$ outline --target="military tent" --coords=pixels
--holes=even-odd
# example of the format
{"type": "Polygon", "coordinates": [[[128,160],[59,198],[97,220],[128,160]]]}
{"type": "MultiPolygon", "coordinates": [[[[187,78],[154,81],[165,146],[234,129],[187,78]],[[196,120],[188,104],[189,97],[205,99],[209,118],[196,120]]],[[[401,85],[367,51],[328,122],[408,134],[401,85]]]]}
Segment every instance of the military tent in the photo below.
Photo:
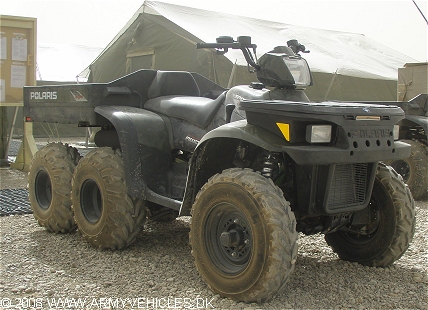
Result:
{"type": "Polygon", "coordinates": [[[397,70],[405,64],[415,60],[359,34],[317,29],[221,13],[152,1],[146,1],[111,42],[88,68],[79,75],[88,78],[88,82],[108,82],[139,69],[178,70],[190,71],[199,73],[224,87],[248,83],[256,80],[255,73],[248,73],[246,61],[239,50],[233,50],[223,55],[218,55],[212,49],[196,49],[196,42],[215,42],[216,37],[224,35],[235,37],[244,35],[252,37],[252,42],[257,44],[257,55],[259,56],[279,45],[286,45],[287,40],[296,39],[306,46],[310,53],[305,55],[313,74],[314,85],[308,88],[306,92],[312,101],[335,100],[395,100],[397,96],[397,70]]]}

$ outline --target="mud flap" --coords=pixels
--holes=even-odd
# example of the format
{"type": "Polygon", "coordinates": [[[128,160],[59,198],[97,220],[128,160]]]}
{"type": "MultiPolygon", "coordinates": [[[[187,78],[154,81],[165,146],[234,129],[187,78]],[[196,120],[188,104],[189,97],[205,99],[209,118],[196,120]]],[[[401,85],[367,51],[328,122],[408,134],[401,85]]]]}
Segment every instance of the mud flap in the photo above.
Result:
{"type": "Polygon", "coordinates": [[[167,170],[170,157],[170,147],[168,131],[163,119],[158,115],[154,113],[140,108],[119,106],[99,106],[95,108],[95,112],[109,120],[114,126],[118,135],[125,167],[125,171],[128,194],[132,197],[136,197],[142,199],[146,199],[146,195],[147,187],[151,187],[150,184],[155,182],[153,173],[155,170],[160,179],[167,170]],[[148,164],[142,165],[143,162],[148,164]]]}

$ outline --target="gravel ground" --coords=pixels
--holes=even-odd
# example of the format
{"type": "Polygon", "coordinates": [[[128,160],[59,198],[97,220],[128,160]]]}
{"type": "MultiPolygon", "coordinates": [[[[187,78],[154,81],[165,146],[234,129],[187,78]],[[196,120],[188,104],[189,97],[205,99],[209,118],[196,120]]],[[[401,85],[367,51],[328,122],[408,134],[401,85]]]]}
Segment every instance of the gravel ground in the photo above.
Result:
{"type": "MultiPolygon", "coordinates": [[[[403,257],[388,268],[371,268],[339,260],[327,245],[322,236],[300,236],[298,257],[295,271],[285,291],[264,304],[245,304],[222,298],[212,293],[198,276],[190,252],[188,238],[190,217],[180,218],[172,223],[149,223],[133,245],[122,251],[100,251],[87,244],[78,232],[67,234],[52,234],[38,226],[32,215],[25,215],[0,217],[0,256],[0,309],[12,308],[23,309],[78,309],[169,308],[246,309],[309,309],[330,308],[379,309],[428,309],[428,200],[416,201],[417,228],[412,244],[403,257]]],[[[0,169],[1,186],[25,186],[26,176],[20,172],[8,169],[0,169]]]]}

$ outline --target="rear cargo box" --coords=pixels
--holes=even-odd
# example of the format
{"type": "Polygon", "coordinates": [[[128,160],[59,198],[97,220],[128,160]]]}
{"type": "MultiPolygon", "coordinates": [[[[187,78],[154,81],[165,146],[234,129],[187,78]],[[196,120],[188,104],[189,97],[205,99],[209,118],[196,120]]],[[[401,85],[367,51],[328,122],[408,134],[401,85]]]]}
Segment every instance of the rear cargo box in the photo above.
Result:
{"type": "Polygon", "coordinates": [[[71,124],[77,124],[87,126],[100,126],[106,121],[93,111],[95,107],[101,105],[119,105],[137,107],[142,107],[146,100],[147,90],[157,72],[153,70],[141,70],[134,73],[109,83],[89,84],[75,84],[52,86],[24,87],[24,117],[30,117],[32,122],[41,122],[71,124]]]}
{"type": "Polygon", "coordinates": [[[43,122],[76,124],[80,123],[95,124],[96,120],[94,109],[95,106],[99,105],[102,98],[102,93],[104,89],[104,85],[71,85],[53,86],[31,87],[26,87],[24,93],[25,110],[24,112],[26,117],[30,117],[33,122],[43,122]]]}

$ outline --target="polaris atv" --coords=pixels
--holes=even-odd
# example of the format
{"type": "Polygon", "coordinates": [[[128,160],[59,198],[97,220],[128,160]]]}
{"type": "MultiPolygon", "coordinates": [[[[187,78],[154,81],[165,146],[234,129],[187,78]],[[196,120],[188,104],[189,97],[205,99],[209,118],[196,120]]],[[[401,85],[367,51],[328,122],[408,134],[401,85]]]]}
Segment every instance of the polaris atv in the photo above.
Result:
{"type": "Polygon", "coordinates": [[[305,47],[292,39],[287,46],[277,47],[257,60],[255,54],[256,46],[249,37],[219,37],[216,43],[200,43],[197,48],[216,49],[219,54],[235,49],[240,49],[260,82],[226,90],[195,73],[141,70],[109,83],[35,87],[27,87],[23,90],[26,121],[72,123],[100,128],[95,137],[97,148],[82,158],[75,148],[59,143],[48,144],[35,155],[29,175],[29,197],[36,220],[49,231],[66,233],[78,228],[85,239],[97,248],[121,249],[132,243],[140,232],[147,217],[159,221],[170,221],[179,216],[191,215],[190,242],[196,266],[202,278],[213,291],[223,296],[246,302],[265,301],[285,287],[294,269],[297,257],[298,231],[307,235],[323,233],[327,242],[340,258],[370,266],[389,266],[403,255],[410,243],[415,229],[414,201],[409,190],[395,170],[379,162],[409,157],[410,145],[397,141],[397,124],[404,116],[403,110],[396,106],[331,102],[311,103],[303,90],[312,83],[309,67],[298,52],[305,52],[305,47]]]}

